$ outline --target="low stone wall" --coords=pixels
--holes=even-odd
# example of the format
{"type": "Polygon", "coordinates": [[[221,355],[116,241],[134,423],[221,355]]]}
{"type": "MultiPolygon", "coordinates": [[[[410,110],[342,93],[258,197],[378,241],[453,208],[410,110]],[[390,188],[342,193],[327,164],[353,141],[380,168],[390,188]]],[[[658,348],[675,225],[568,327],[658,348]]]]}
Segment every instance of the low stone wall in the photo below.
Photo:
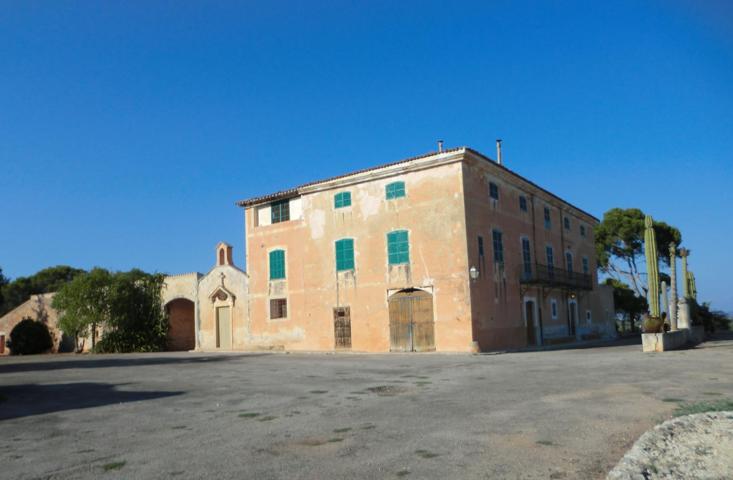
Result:
{"type": "Polygon", "coordinates": [[[678,330],[673,332],[657,333],[642,333],[642,346],[644,352],[662,352],[681,348],[687,345],[688,337],[686,330],[678,330]]]}

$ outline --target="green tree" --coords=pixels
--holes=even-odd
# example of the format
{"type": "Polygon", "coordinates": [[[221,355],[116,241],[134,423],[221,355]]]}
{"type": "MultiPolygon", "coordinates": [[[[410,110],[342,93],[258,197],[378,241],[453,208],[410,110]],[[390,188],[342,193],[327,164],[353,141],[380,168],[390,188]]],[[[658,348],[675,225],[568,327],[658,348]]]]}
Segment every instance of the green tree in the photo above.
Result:
{"type": "Polygon", "coordinates": [[[84,270],[78,269],[68,266],[61,265],[44,269],[28,277],[19,277],[4,284],[0,279],[0,315],[2,315],[28,300],[31,295],[54,292],[59,290],[64,285],[80,274],[84,273],[84,270]]]}
{"type": "Polygon", "coordinates": [[[9,284],[9,279],[4,276],[1,266],[0,268],[0,315],[4,314],[3,313],[3,309],[4,301],[3,292],[5,285],[9,284]]]}
{"type": "MultiPolygon", "coordinates": [[[[602,222],[595,227],[595,243],[599,265],[603,273],[620,282],[625,279],[637,296],[645,298],[648,289],[643,261],[644,221],[645,214],[640,209],[626,209],[614,208],[605,213],[602,222]]],[[[676,228],[661,221],[654,221],[654,227],[658,256],[663,265],[669,265],[668,251],[671,241],[679,246],[682,240],[681,232],[676,228]]]]}
{"type": "Polygon", "coordinates": [[[53,338],[46,324],[29,318],[23,318],[10,332],[9,339],[7,343],[12,355],[24,355],[45,353],[49,351],[53,348],[53,338]]]}
{"type": "Polygon", "coordinates": [[[94,268],[90,272],[75,276],[73,280],[62,286],[53,299],[52,306],[60,312],[59,327],[62,331],[74,339],[77,351],[81,351],[83,347],[83,339],[91,335],[92,349],[95,345],[98,327],[108,321],[110,316],[109,294],[113,279],[113,275],[107,270],[100,268],[94,268]]]}
{"type": "Polygon", "coordinates": [[[105,333],[96,350],[102,352],[142,352],[164,350],[168,328],[168,320],[163,308],[161,295],[164,279],[163,274],[151,274],[135,269],[128,272],[120,272],[115,274],[111,283],[107,299],[109,303],[109,317],[105,326],[105,333]]]}
{"type": "Polygon", "coordinates": [[[646,298],[637,296],[635,292],[626,284],[613,278],[607,278],[605,283],[613,287],[613,295],[615,308],[617,313],[619,312],[627,316],[631,323],[632,331],[634,327],[634,321],[639,319],[648,309],[648,304],[646,298]]]}

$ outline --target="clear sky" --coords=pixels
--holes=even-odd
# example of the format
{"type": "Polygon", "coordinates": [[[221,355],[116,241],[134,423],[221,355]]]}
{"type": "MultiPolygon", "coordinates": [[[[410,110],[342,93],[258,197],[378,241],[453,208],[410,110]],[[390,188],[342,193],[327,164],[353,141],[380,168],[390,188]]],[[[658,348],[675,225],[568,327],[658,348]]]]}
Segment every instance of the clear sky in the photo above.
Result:
{"type": "Polygon", "coordinates": [[[243,212],[233,204],[236,200],[434,150],[436,139],[444,139],[447,147],[467,145],[494,157],[494,139],[503,138],[507,166],[599,217],[611,207],[636,207],[682,229],[702,300],[712,300],[715,307],[733,310],[731,188],[733,180],[733,5],[727,1],[545,2],[497,1],[464,2],[400,1],[338,2],[267,2],[2,2],[0,13],[0,265],[8,277],[22,276],[55,264],[168,272],[207,271],[214,263],[214,245],[221,239],[235,245],[235,262],[243,264],[243,212]]]}

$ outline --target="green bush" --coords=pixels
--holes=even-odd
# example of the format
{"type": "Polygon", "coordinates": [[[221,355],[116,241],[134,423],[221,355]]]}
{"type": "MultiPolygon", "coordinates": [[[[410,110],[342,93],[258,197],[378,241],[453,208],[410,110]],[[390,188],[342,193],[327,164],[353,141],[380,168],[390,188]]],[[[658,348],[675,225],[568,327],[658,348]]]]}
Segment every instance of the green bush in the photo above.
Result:
{"type": "Polygon", "coordinates": [[[41,322],[29,318],[25,318],[15,326],[10,333],[8,342],[7,342],[11,355],[23,355],[44,353],[50,351],[53,347],[53,339],[47,325],[41,322]]]}

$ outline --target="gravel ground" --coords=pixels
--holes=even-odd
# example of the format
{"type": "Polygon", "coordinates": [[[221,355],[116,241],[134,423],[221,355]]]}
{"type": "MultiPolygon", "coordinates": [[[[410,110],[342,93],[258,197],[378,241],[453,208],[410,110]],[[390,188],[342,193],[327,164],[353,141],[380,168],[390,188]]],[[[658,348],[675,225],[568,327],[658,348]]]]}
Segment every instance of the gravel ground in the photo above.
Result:
{"type": "Polygon", "coordinates": [[[669,417],[679,403],[733,398],[733,340],[722,340],[688,350],[643,355],[640,345],[489,355],[405,354],[202,354],[174,353],[119,355],[67,355],[0,358],[0,479],[37,479],[338,479],[602,479],[644,432],[669,417]]]}
{"type": "Polygon", "coordinates": [[[689,415],[669,420],[646,433],[636,442],[634,446],[608,475],[608,480],[627,480],[708,479],[729,480],[733,478],[733,411],[689,415]]]}

